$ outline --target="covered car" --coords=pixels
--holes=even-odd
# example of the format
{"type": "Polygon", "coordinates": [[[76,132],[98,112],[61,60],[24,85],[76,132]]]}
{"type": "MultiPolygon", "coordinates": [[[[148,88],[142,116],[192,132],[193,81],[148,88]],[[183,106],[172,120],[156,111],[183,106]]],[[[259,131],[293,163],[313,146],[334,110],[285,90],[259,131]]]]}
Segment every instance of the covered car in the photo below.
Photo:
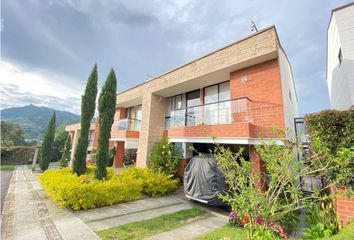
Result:
{"type": "Polygon", "coordinates": [[[185,194],[188,199],[194,200],[211,205],[218,206],[226,206],[218,197],[218,193],[223,193],[227,191],[225,182],[225,178],[223,173],[219,167],[217,166],[217,162],[214,156],[210,154],[201,155],[195,156],[190,160],[185,169],[184,178],[184,188],[185,194]]]}

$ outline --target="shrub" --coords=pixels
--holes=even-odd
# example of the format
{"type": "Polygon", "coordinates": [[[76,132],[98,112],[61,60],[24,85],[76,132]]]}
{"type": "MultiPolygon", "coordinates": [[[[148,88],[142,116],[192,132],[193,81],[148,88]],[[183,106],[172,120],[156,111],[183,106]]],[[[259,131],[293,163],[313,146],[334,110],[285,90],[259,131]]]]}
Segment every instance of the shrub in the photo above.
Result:
{"type": "Polygon", "coordinates": [[[354,186],[354,120],[354,110],[341,111],[331,110],[326,110],[319,113],[310,114],[305,116],[306,128],[309,134],[310,140],[310,154],[319,156],[317,162],[311,162],[311,165],[315,165],[316,168],[323,167],[329,169],[322,175],[327,185],[348,186],[354,186]]]}
{"type": "Polygon", "coordinates": [[[181,152],[176,149],[175,148],[171,143],[169,143],[167,139],[164,138],[159,141],[155,143],[152,149],[150,156],[151,169],[155,172],[162,173],[169,175],[175,175],[177,171],[178,166],[180,162],[183,158],[181,152]]]}
{"type": "Polygon", "coordinates": [[[49,197],[60,206],[64,207],[68,207],[74,210],[88,209],[111,205],[123,202],[132,201],[140,198],[142,193],[146,194],[153,197],[161,196],[176,190],[179,181],[170,178],[172,177],[162,174],[155,173],[146,168],[131,168],[124,170],[118,175],[115,174],[112,168],[107,168],[107,177],[104,181],[94,179],[94,167],[88,164],[86,173],[82,175],[78,176],[69,168],[64,168],[56,170],[48,170],[39,176],[40,181],[48,197],[49,197]]]}
{"type": "Polygon", "coordinates": [[[134,168],[130,168],[123,170],[120,174],[120,176],[131,176],[132,178],[141,180],[143,185],[143,193],[149,196],[155,197],[165,195],[171,192],[176,190],[179,180],[173,179],[169,176],[161,173],[156,173],[147,168],[136,168],[132,167],[134,168]]]}
{"type": "Polygon", "coordinates": [[[142,190],[142,182],[138,179],[133,178],[133,176],[125,175],[123,176],[114,174],[113,169],[107,169],[107,179],[103,181],[94,179],[93,174],[93,167],[88,167],[86,173],[78,177],[70,168],[64,168],[56,170],[49,170],[39,176],[40,181],[48,197],[49,197],[60,206],[65,207],[69,207],[76,210],[95,208],[108,205],[112,205],[117,203],[135,200],[140,198],[142,190]]]}

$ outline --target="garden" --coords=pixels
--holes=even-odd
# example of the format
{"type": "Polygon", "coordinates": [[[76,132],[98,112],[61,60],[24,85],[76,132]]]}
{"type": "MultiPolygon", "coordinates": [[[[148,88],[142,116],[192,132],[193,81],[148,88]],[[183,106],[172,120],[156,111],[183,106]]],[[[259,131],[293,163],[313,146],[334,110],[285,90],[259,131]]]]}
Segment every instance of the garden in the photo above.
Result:
{"type": "MultiPolygon", "coordinates": [[[[295,232],[301,231],[303,239],[351,239],[353,225],[350,221],[351,210],[344,212],[338,207],[340,198],[349,204],[353,201],[354,173],[354,110],[342,111],[329,110],[305,116],[307,135],[309,139],[308,148],[304,149],[304,145],[296,137],[284,140],[282,145],[272,142],[254,146],[256,152],[262,160],[262,171],[254,171],[252,163],[244,158],[242,148],[236,153],[214,141],[215,149],[209,149],[217,161],[219,168],[223,171],[228,189],[227,193],[220,193],[219,197],[231,210],[229,217],[229,225],[201,237],[199,239],[217,239],[221,238],[262,240],[273,239],[287,239],[296,236],[295,232]],[[305,193],[302,188],[305,181],[310,179],[318,179],[320,184],[305,193]],[[299,229],[299,225],[306,226],[299,229]]],[[[48,125],[42,145],[41,160],[39,165],[43,172],[39,178],[47,195],[60,206],[78,210],[96,208],[139,199],[143,196],[156,197],[176,191],[179,181],[176,177],[177,168],[182,158],[181,154],[165,138],[154,144],[150,157],[150,168],[126,168],[117,175],[109,165],[109,140],[115,109],[116,78],[113,69],[109,74],[98,99],[98,106],[100,126],[98,144],[94,165],[86,165],[86,151],[88,144],[89,125],[94,115],[97,90],[97,70],[94,66],[82,98],[81,115],[81,131],[74,154],[74,159],[70,160],[70,138],[68,137],[61,161],[61,169],[47,171],[52,154],[55,125],[55,113],[48,125]],[[69,160],[73,163],[72,169],[67,167],[69,160]]],[[[135,224],[111,230],[127,234],[135,224]]],[[[148,229],[142,229],[144,236],[149,236],[148,229]]],[[[111,232],[100,233],[110,239],[111,232]]],[[[144,228],[144,224],[136,223],[138,228],[144,228]]],[[[152,222],[146,222],[146,226],[154,226],[152,222]]],[[[278,136],[279,131],[274,130],[274,137],[278,136]]],[[[169,216],[178,220],[180,215],[169,216]]],[[[155,221],[165,221],[163,216],[155,221]]],[[[170,225],[164,227],[167,229],[174,228],[170,225]]]]}
{"type": "Polygon", "coordinates": [[[223,170],[229,190],[227,194],[220,194],[220,198],[232,209],[229,215],[230,225],[206,235],[199,239],[217,239],[222,236],[241,236],[246,229],[248,239],[287,239],[291,236],[300,237],[294,232],[299,231],[303,239],[352,239],[353,234],[348,234],[353,228],[353,223],[345,227],[354,217],[350,210],[345,213],[338,206],[339,200],[343,199],[349,206],[343,206],[347,209],[353,206],[354,200],[353,194],[354,180],[354,110],[344,111],[332,111],[327,110],[320,113],[308,115],[305,118],[309,141],[309,146],[307,150],[303,149],[303,145],[296,139],[282,141],[284,145],[279,145],[273,142],[255,146],[257,152],[263,163],[263,172],[253,172],[251,163],[243,158],[242,149],[238,152],[234,153],[215,142],[216,148],[211,150],[218,162],[219,167],[223,170]],[[319,179],[321,184],[309,192],[302,191],[303,180],[314,178],[319,179]],[[300,220],[304,222],[302,230],[298,228],[300,220]],[[298,153],[303,153],[300,157],[298,153]]]}

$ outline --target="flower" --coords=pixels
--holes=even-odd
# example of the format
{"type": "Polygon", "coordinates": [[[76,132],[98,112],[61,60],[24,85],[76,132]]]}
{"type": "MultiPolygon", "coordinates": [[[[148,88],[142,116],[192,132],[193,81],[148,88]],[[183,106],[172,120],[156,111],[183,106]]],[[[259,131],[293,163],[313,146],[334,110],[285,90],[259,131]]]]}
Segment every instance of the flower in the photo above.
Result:
{"type": "Polygon", "coordinates": [[[234,211],[231,211],[229,214],[229,220],[233,220],[234,219],[236,215],[234,211]]]}
{"type": "Polygon", "coordinates": [[[257,223],[260,224],[264,223],[263,222],[263,219],[260,217],[257,218],[257,223]]]}

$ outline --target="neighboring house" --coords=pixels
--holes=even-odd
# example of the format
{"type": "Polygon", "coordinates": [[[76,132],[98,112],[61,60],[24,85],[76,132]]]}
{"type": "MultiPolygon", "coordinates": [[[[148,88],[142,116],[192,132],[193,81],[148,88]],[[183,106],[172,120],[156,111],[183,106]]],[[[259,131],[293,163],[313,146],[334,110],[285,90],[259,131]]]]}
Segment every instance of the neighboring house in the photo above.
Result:
{"type": "Polygon", "coordinates": [[[332,10],[327,36],[327,81],[329,92],[329,96],[332,108],[339,110],[346,110],[354,107],[354,3],[349,4],[332,10]]]}
{"type": "MultiPolygon", "coordinates": [[[[67,131],[72,141],[71,155],[71,159],[73,159],[75,150],[75,148],[77,144],[81,129],[80,123],[77,124],[67,125],[65,129],[66,133],[67,131]]],[[[97,149],[97,145],[98,135],[96,134],[97,132],[95,131],[97,123],[92,123],[90,124],[89,137],[89,143],[87,151],[87,159],[91,159],[91,154],[97,149]]]]}
{"type": "Polygon", "coordinates": [[[270,27],[224,47],[139,85],[117,95],[117,107],[114,122],[111,133],[111,140],[116,147],[117,151],[115,162],[116,167],[122,166],[124,153],[137,151],[136,166],[143,167],[148,165],[150,151],[154,143],[163,137],[167,138],[183,151],[186,161],[196,154],[188,149],[192,145],[198,152],[207,152],[212,145],[213,141],[211,136],[216,137],[216,141],[226,145],[235,151],[241,147],[245,148],[244,156],[253,163],[253,169],[258,171],[261,167],[261,163],[255,151],[254,145],[270,139],[278,140],[272,133],[271,128],[276,128],[294,135],[294,118],[298,115],[297,104],[297,97],[290,64],[286,55],[280,44],[275,27],[270,27]]]}

